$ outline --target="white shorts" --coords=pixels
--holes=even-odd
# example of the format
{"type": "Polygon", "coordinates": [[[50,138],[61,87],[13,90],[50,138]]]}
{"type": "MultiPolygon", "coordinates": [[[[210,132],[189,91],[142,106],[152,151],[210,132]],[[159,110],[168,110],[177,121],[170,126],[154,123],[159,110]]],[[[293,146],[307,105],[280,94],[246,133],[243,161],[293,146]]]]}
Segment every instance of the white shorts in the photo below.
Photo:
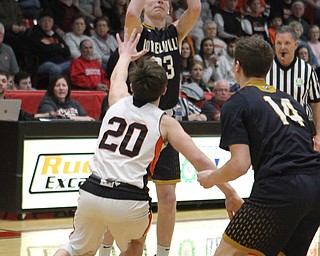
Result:
{"type": "Polygon", "coordinates": [[[104,233],[108,228],[114,237],[117,245],[121,251],[125,251],[129,242],[133,239],[139,239],[146,235],[151,224],[152,216],[148,201],[119,200],[100,197],[80,189],[79,191],[80,195],[78,201],[78,207],[75,214],[74,221],[74,230],[70,235],[69,242],[60,248],[67,250],[71,256],[78,255],[95,255],[102,242],[104,233]]]}

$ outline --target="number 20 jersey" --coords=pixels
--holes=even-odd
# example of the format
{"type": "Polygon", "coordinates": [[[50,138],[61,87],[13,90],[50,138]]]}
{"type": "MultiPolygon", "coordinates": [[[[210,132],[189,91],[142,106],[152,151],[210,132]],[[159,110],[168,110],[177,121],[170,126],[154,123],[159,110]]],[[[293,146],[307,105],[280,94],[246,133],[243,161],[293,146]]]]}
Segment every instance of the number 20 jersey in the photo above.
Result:
{"type": "Polygon", "coordinates": [[[159,107],[164,110],[172,108],[176,105],[178,100],[180,87],[180,62],[181,58],[179,48],[179,43],[177,31],[176,27],[172,24],[167,27],[159,29],[148,25],[143,22],[143,28],[139,42],[137,46],[138,51],[144,49],[148,51],[147,56],[153,56],[156,61],[165,69],[168,79],[167,90],[166,94],[162,96],[160,102],[159,107]]]}
{"type": "Polygon", "coordinates": [[[91,160],[89,166],[90,170],[99,177],[106,179],[114,179],[117,181],[133,185],[142,189],[146,185],[147,179],[147,173],[146,169],[150,163],[150,169],[154,166],[162,148],[163,142],[160,132],[160,121],[164,112],[154,104],[148,103],[139,107],[132,95],[120,100],[109,108],[102,122],[99,135],[95,154],[91,160]]]}

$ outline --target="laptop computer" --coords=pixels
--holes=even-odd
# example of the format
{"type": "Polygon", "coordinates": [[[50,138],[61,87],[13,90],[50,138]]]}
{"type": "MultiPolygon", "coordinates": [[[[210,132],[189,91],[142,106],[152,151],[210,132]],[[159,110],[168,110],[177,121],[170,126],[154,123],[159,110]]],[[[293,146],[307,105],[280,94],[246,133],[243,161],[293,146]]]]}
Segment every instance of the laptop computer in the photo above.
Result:
{"type": "Polygon", "coordinates": [[[0,121],[18,121],[21,107],[22,100],[20,99],[0,99],[0,121]]]}

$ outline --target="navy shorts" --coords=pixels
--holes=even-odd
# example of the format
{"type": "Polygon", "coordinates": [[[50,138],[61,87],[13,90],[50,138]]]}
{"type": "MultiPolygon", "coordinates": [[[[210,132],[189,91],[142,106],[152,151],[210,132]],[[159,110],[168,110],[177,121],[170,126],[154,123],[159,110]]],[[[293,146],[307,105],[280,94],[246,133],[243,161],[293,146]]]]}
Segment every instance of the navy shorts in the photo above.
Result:
{"type": "Polygon", "coordinates": [[[259,255],[275,256],[281,253],[285,255],[306,255],[311,242],[320,224],[320,172],[319,174],[297,175],[285,175],[273,177],[268,177],[254,184],[253,191],[248,201],[245,202],[230,222],[223,235],[225,241],[241,250],[259,255]]]}
{"type": "Polygon", "coordinates": [[[169,143],[161,152],[158,160],[155,167],[154,173],[152,176],[149,171],[149,174],[151,179],[154,183],[161,184],[175,184],[180,181],[180,171],[179,154],[169,143]]]}

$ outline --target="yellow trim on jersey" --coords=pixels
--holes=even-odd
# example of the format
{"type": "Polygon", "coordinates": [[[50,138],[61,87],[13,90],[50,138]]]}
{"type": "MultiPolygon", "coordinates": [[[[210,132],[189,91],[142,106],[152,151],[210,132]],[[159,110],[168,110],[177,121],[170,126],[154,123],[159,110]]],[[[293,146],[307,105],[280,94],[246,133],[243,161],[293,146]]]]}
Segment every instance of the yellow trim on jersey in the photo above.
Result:
{"type": "Polygon", "coordinates": [[[254,254],[258,256],[264,256],[266,255],[261,252],[257,250],[251,249],[241,245],[233,240],[228,236],[224,233],[223,234],[223,239],[228,243],[236,248],[245,252],[253,253],[254,254]]]}
{"type": "Polygon", "coordinates": [[[267,83],[263,80],[252,80],[250,81],[244,85],[247,86],[252,86],[256,87],[260,90],[264,92],[275,93],[276,91],[276,90],[273,86],[266,84],[267,83]]]}
{"type": "MultiPolygon", "coordinates": [[[[157,28],[144,22],[141,24],[141,25],[147,28],[154,30],[157,28]]],[[[165,27],[164,27],[160,29],[165,29],[165,27]]]]}

